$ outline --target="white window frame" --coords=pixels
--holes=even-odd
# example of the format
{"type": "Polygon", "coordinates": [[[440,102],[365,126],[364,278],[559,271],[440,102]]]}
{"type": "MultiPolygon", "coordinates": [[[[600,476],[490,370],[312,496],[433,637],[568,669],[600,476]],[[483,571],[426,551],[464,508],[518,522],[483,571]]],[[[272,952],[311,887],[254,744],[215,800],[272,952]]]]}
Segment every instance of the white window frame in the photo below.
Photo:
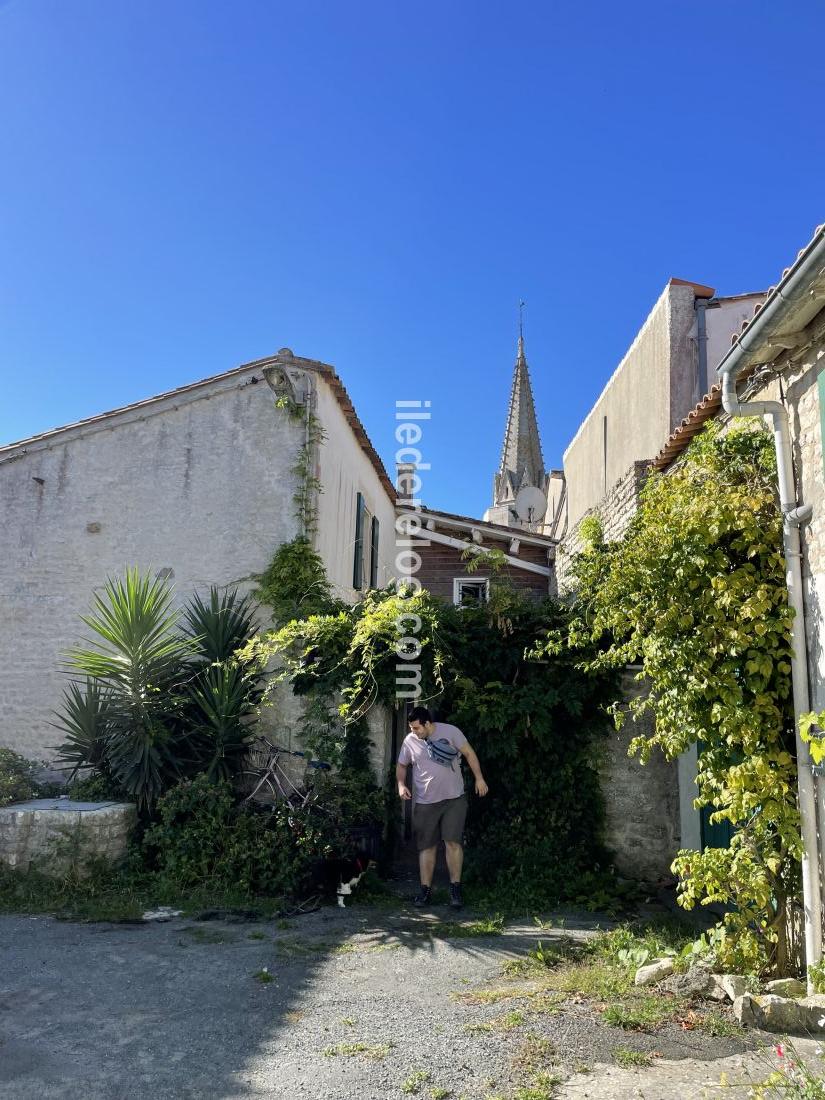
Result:
{"type": "Polygon", "coordinates": [[[479,587],[483,586],[483,600],[478,602],[489,602],[490,587],[489,578],[479,578],[467,576],[453,578],[453,603],[457,606],[463,606],[460,596],[460,586],[464,584],[468,584],[479,587]]]}

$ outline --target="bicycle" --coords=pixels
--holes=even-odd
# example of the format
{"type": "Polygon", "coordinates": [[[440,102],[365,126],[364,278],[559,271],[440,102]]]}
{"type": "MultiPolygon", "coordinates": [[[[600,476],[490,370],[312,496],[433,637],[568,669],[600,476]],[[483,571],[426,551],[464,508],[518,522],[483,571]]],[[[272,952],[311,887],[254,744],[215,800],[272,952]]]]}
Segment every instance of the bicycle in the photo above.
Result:
{"type": "Polygon", "coordinates": [[[317,797],[312,785],[305,785],[307,770],[331,771],[331,764],[313,759],[303,752],[286,749],[261,736],[252,741],[249,752],[249,767],[238,773],[242,786],[250,785],[252,789],[243,801],[247,802],[255,800],[272,804],[283,799],[300,810],[317,797]],[[296,782],[282,762],[283,756],[301,760],[304,764],[302,775],[296,782]]]}

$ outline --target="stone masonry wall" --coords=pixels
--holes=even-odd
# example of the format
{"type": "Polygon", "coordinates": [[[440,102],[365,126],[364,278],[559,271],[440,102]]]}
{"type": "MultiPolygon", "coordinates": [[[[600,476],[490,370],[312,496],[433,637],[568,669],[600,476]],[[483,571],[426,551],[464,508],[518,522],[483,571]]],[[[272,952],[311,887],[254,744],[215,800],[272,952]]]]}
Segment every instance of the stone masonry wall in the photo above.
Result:
{"type": "Polygon", "coordinates": [[[0,861],[12,868],[25,871],[33,867],[46,874],[61,875],[73,869],[82,874],[91,859],[116,863],[125,857],[129,835],[136,821],[135,806],[125,803],[86,804],[50,799],[43,799],[0,807],[0,861]]]}
{"type": "MultiPolygon", "coordinates": [[[[672,878],[670,865],[680,847],[678,778],[676,762],[667,762],[659,751],[654,753],[647,764],[642,765],[637,757],[627,756],[628,745],[635,736],[652,734],[653,717],[646,716],[635,723],[629,719],[621,731],[611,730],[601,770],[602,789],[606,805],[606,842],[614,854],[615,864],[620,874],[642,881],[656,883],[672,878]]],[[[621,686],[624,698],[629,700],[642,694],[646,688],[635,680],[632,671],[623,674],[621,686]]]]}
{"type": "MultiPolygon", "coordinates": [[[[605,541],[613,541],[621,538],[638,509],[639,495],[647,477],[650,467],[650,460],[636,461],[595,507],[590,509],[582,519],[595,515],[600,520],[605,541]]],[[[573,530],[568,532],[557,548],[556,557],[556,581],[560,595],[567,592],[571,583],[570,570],[572,558],[584,548],[584,541],[580,533],[581,520],[573,530]]]]}

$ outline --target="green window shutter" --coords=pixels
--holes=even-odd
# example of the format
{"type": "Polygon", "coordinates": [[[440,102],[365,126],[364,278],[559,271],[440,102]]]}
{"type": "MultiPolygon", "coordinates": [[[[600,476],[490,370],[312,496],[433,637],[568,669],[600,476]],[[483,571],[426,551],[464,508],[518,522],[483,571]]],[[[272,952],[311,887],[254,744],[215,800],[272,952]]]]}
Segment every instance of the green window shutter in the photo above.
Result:
{"type": "Polygon", "coordinates": [[[353,580],[353,587],[359,591],[363,585],[364,518],[365,504],[363,496],[359,491],[356,501],[356,517],[354,547],[353,580]]]}
{"type": "Polygon", "coordinates": [[[378,576],[379,531],[380,527],[378,518],[373,515],[371,527],[371,544],[370,567],[370,588],[377,588],[378,576]]]}

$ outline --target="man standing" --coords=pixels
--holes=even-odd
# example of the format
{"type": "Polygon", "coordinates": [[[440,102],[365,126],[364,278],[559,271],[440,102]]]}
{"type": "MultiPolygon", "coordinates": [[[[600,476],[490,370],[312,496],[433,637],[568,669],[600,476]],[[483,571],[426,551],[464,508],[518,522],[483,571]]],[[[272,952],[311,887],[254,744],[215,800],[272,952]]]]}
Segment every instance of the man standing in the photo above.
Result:
{"type": "Polygon", "coordinates": [[[434,721],[431,712],[425,707],[414,707],[408,717],[410,732],[402,744],[396,768],[396,776],[399,796],[405,801],[413,797],[406,783],[406,767],[412,763],[415,795],[413,826],[419,858],[421,888],[413,903],[420,908],[431,902],[431,889],[439,839],[444,841],[450,880],[450,906],[456,910],[463,906],[461,879],[463,860],[463,832],[468,807],[459,758],[463,755],[474,775],[476,793],[483,798],[488,792],[488,787],[483,777],[478,758],[461,730],[452,725],[434,721]]]}

